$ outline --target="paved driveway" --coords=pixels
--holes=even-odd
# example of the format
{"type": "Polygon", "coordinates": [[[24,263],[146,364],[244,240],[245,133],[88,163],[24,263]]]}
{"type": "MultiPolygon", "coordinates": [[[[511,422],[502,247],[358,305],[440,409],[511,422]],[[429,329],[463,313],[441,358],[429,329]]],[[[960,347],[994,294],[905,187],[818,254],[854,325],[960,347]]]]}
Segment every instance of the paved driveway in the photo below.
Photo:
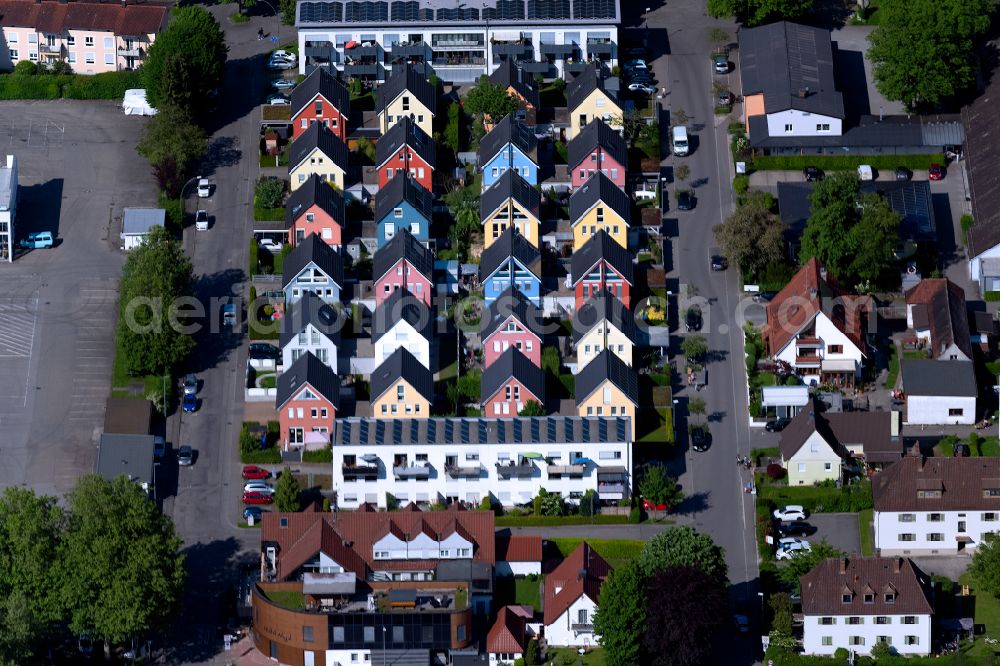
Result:
{"type": "Polygon", "coordinates": [[[0,375],[5,379],[0,390],[0,425],[3,429],[0,486],[24,484],[44,493],[61,493],[72,487],[79,475],[94,471],[96,440],[103,423],[105,399],[109,395],[121,254],[117,249],[121,210],[126,206],[151,206],[156,204],[156,188],[148,166],[134,149],[143,119],[124,116],[114,102],[59,101],[0,103],[0,154],[13,153],[18,157],[20,186],[17,235],[39,230],[54,231],[58,241],[54,248],[28,252],[0,265],[0,375]]]}
{"type": "Polygon", "coordinates": [[[826,513],[811,515],[808,522],[817,528],[817,532],[808,538],[810,542],[817,543],[824,539],[831,545],[847,554],[861,554],[858,513],[826,513]]]}

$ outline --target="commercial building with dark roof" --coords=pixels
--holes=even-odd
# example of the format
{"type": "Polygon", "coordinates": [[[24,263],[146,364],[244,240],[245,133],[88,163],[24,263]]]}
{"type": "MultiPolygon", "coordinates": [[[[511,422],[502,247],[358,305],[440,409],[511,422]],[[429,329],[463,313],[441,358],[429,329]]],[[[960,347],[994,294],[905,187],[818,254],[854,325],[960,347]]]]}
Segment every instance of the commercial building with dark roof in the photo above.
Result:
{"type": "Polygon", "coordinates": [[[944,555],[968,553],[976,548],[986,533],[997,531],[1000,520],[1000,457],[924,457],[915,445],[903,458],[873,477],[874,522],[875,546],[882,554],[944,555]]]}
{"type": "Polygon", "coordinates": [[[868,654],[880,642],[889,643],[895,653],[903,655],[927,655],[932,649],[933,586],[930,577],[918,568],[908,557],[875,557],[861,558],[852,556],[824,560],[800,579],[803,622],[803,650],[805,654],[832,655],[838,650],[847,650],[860,655],[868,654]]]}
{"type": "Polygon", "coordinates": [[[906,408],[904,421],[911,425],[973,425],[977,419],[978,389],[974,363],[962,360],[903,359],[901,363],[901,378],[906,408]]]}

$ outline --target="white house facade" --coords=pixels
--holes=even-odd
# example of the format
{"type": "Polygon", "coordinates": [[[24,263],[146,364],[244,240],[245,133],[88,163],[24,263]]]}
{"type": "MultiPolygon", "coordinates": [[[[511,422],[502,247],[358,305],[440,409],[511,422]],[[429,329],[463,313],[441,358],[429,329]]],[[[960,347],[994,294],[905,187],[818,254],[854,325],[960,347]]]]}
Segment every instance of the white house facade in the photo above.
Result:
{"type": "Polygon", "coordinates": [[[288,368],[301,356],[307,352],[312,352],[321,362],[335,370],[337,369],[337,346],[335,340],[321,331],[312,324],[307,324],[302,330],[292,336],[282,348],[282,360],[284,368],[288,368]]]}
{"type": "Polygon", "coordinates": [[[593,618],[597,608],[597,602],[584,594],[579,597],[554,621],[545,625],[545,637],[548,644],[558,646],[589,647],[598,645],[599,637],[593,630],[593,618]]]}
{"type": "Polygon", "coordinates": [[[400,319],[373,343],[375,363],[376,367],[387,359],[400,347],[407,349],[425,368],[431,369],[430,348],[430,341],[419,331],[404,319],[400,319]]]}
{"type": "Polygon", "coordinates": [[[853,372],[856,377],[860,377],[865,356],[862,350],[823,312],[817,312],[814,321],[814,330],[808,333],[794,336],[774,357],[791,365],[807,385],[813,382],[820,383],[822,373],[853,372]]]}
{"type": "Polygon", "coordinates": [[[902,364],[902,380],[906,403],[906,423],[912,425],[971,425],[976,422],[978,390],[973,362],[959,360],[922,360],[904,360],[902,364]]]}
{"type": "Polygon", "coordinates": [[[286,303],[296,303],[307,291],[315,294],[328,304],[334,304],[340,302],[340,285],[319,267],[310,262],[288,281],[284,287],[286,303]]]}
{"type": "Polygon", "coordinates": [[[507,507],[531,502],[542,486],[549,492],[559,492],[570,502],[578,501],[588,489],[598,491],[601,500],[615,501],[629,497],[629,471],[632,467],[631,428],[628,418],[537,417],[497,419],[482,418],[389,420],[360,418],[337,419],[334,424],[332,470],[339,508],[352,509],[365,502],[386,507],[388,494],[401,504],[414,502],[420,505],[459,500],[477,504],[487,496],[507,507]]]}
{"type": "Polygon", "coordinates": [[[841,136],[843,119],[794,109],[787,109],[782,111],[767,114],[768,133],[771,137],[792,136],[841,136]]]}

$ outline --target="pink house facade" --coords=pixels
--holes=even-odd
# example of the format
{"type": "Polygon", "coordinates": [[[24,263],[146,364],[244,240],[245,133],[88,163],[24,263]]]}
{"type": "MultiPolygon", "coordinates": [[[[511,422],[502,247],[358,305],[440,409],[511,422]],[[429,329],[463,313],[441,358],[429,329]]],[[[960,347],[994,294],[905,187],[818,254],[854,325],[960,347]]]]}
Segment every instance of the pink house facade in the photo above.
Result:
{"type": "Polygon", "coordinates": [[[541,368],[541,357],[542,343],[540,338],[513,315],[511,315],[487,338],[483,341],[484,353],[484,367],[490,367],[508,348],[515,348],[527,357],[535,365],[541,368]]]}

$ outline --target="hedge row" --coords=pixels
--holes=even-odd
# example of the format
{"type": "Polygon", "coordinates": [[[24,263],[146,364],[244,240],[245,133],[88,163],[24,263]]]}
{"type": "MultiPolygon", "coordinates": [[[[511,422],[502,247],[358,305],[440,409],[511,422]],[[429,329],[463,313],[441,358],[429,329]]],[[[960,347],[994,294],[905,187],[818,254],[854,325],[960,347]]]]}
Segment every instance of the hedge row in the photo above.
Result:
{"type": "Polygon", "coordinates": [[[758,474],[758,490],[761,500],[767,500],[778,506],[793,505],[802,505],[811,513],[825,513],[856,512],[873,507],[873,501],[870,481],[866,480],[839,488],[829,482],[815,486],[798,486],[774,485],[762,475],[758,474]]]}
{"type": "Polygon", "coordinates": [[[843,156],[831,155],[759,156],[753,159],[752,163],[754,170],[800,170],[810,166],[826,170],[852,170],[863,164],[867,164],[878,170],[893,170],[897,167],[906,167],[912,170],[919,169],[927,169],[932,163],[945,164],[944,154],[914,154],[912,155],[847,155],[843,156]]]}
{"type": "Polygon", "coordinates": [[[0,99],[6,100],[29,99],[56,99],[60,98],[93,100],[97,99],[118,100],[123,98],[125,90],[142,87],[142,76],[136,71],[103,72],[95,75],[72,74],[44,74],[30,75],[4,74],[0,75],[0,99]]]}

